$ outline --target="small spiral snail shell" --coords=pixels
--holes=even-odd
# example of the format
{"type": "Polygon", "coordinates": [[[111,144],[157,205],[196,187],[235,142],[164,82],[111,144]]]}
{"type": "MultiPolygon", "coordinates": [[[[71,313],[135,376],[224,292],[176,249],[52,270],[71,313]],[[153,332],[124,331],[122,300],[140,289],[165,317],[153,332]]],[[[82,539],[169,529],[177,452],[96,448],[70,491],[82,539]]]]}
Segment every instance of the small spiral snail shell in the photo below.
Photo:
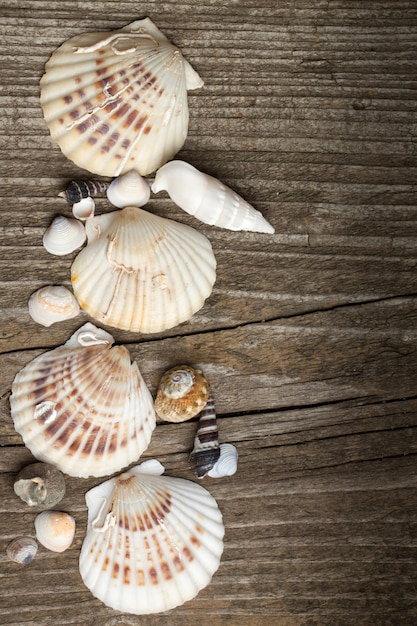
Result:
{"type": "Polygon", "coordinates": [[[207,475],[210,470],[214,467],[220,456],[220,450],[216,415],[214,401],[211,394],[206,405],[200,414],[197,431],[194,442],[194,447],[189,458],[195,462],[195,467],[194,472],[197,478],[202,478],[207,475]]]}
{"type": "Polygon", "coordinates": [[[64,198],[70,205],[81,201],[82,199],[95,196],[106,191],[109,185],[107,182],[92,180],[83,181],[81,180],[74,180],[70,182],[65,191],[57,195],[64,198]]]}
{"type": "Polygon", "coordinates": [[[203,409],[207,402],[209,395],[209,389],[208,384],[201,371],[186,365],[180,365],[172,368],[165,372],[160,381],[154,405],[157,415],[163,420],[171,422],[180,422],[185,421],[194,417],[203,409]]]}
{"type": "Polygon", "coordinates": [[[57,468],[49,464],[39,462],[28,465],[19,472],[14,483],[14,490],[16,494],[31,507],[46,508],[54,506],[62,500],[65,494],[65,480],[63,475],[57,468]]]}
{"type": "Polygon", "coordinates": [[[6,548],[6,554],[11,561],[24,565],[30,564],[36,555],[38,547],[37,542],[32,537],[26,536],[19,537],[11,541],[6,548]]]}

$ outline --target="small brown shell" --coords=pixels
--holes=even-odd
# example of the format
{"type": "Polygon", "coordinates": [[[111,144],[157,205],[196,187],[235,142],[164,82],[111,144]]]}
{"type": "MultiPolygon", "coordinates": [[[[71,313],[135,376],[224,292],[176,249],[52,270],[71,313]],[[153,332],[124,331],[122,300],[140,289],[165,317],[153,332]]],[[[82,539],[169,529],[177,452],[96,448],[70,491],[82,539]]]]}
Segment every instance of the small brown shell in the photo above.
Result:
{"type": "Polygon", "coordinates": [[[172,368],[165,372],[160,381],[154,405],[156,413],[162,420],[172,422],[182,422],[190,419],[197,415],[206,405],[209,395],[209,386],[201,371],[186,365],[180,365],[172,368]]]}

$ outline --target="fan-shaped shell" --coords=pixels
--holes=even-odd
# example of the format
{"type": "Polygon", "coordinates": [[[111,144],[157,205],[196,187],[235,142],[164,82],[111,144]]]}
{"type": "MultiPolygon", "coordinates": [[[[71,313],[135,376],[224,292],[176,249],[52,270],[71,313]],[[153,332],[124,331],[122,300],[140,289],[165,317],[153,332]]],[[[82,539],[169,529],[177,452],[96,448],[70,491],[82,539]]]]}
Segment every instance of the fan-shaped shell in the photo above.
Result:
{"type": "Polygon", "coordinates": [[[43,237],[43,244],[45,248],[49,253],[60,256],[68,254],[82,246],[86,239],[86,235],[84,226],[81,222],[74,218],[68,218],[59,214],[53,220],[51,224],[46,230],[43,237]]]}
{"type": "Polygon", "coordinates": [[[113,177],[135,168],[142,176],[154,171],[173,156],[183,146],[188,130],[188,117],[187,90],[201,87],[203,82],[177,48],[171,44],[150,19],[146,18],[132,23],[119,30],[108,32],[85,33],[68,40],[52,54],[40,83],[43,113],[52,137],[67,157],[83,168],[102,175],[113,177]]]}
{"type": "Polygon", "coordinates": [[[152,191],[156,193],[162,190],[167,191],[169,196],[178,206],[204,223],[236,231],[243,230],[266,233],[274,233],[274,229],[258,211],[231,189],[215,178],[201,172],[191,165],[183,161],[175,160],[166,164],[157,171],[152,186],[152,191]]]}
{"type": "Polygon", "coordinates": [[[116,178],[112,181],[107,190],[107,198],[113,205],[119,208],[123,208],[129,206],[135,206],[142,207],[148,202],[150,195],[150,187],[147,181],[134,170],[131,171],[116,178]]]}
{"type": "Polygon", "coordinates": [[[33,320],[38,323],[48,327],[54,323],[76,317],[79,313],[80,309],[78,302],[72,293],[66,287],[59,285],[50,285],[42,288],[33,293],[29,298],[28,307],[29,313],[33,320]]]}
{"type": "Polygon", "coordinates": [[[56,552],[63,552],[71,546],[75,535],[75,520],[70,514],[60,511],[49,510],[41,512],[35,519],[35,523],[36,537],[41,544],[49,550],[56,552]]]}
{"type": "Polygon", "coordinates": [[[154,407],[157,414],[161,419],[171,422],[180,422],[188,420],[195,416],[203,409],[207,402],[209,395],[209,387],[207,382],[201,371],[186,365],[179,365],[170,369],[163,374],[159,383],[156,397],[154,407]]]}
{"type": "Polygon", "coordinates": [[[205,300],[210,294],[215,280],[216,262],[208,239],[188,226],[154,215],[136,207],[128,207],[122,210],[98,216],[87,222],[86,229],[89,243],[78,255],[72,265],[71,272],[74,293],[82,307],[95,319],[110,326],[143,333],[159,332],[190,319],[194,313],[202,307],[205,300]]]}
{"type": "Polygon", "coordinates": [[[83,477],[107,475],[119,470],[138,459],[149,443],[155,423],[155,416],[152,397],[141,376],[136,363],[131,363],[129,352],[124,346],[111,346],[113,339],[109,334],[88,323],[82,327],[62,346],[37,357],[22,369],[14,379],[10,401],[12,418],[16,429],[33,455],[40,460],[51,463],[67,474],[83,477]]]}
{"type": "Polygon", "coordinates": [[[182,479],[157,475],[149,472],[161,471],[145,463],[90,490],[86,495],[88,510],[88,523],[86,535],[80,554],[80,572],[84,582],[94,595],[107,605],[121,611],[136,614],[149,614],[168,610],[195,597],[200,590],[208,585],[219,565],[223,547],[224,528],[221,514],[213,497],[198,484],[182,479]]]}

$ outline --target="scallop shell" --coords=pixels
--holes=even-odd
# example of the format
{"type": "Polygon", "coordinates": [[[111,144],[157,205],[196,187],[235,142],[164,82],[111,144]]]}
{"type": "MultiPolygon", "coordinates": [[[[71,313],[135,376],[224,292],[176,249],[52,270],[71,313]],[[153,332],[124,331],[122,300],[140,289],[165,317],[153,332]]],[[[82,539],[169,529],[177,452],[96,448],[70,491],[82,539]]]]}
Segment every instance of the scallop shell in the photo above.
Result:
{"type": "Polygon", "coordinates": [[[54,323],[76,317],[80,313],[80,308],[78,302],[72,293],[66,287],[57,285],[49,285],[38,290],[31,295],[28,304],[29,313],[33,320],[38,323],[48,327],[54,323]]]}
{"type": "Polygon", "coordinates": [[[86,239],[86,235],[84,225],[76,219],[58,215],[53,220],[51,224],[46,230],[43,237],[43,244],[45,248],[49,253],[60,256],[68,254],[82,246],[86,239]]]}
{"type": "Polygon", "coordinates": [[[207,475],[213,478],[219,478],[233,475],[237,472],[238,453],[236,447],[231,444],[226,443],[220,445],[220,457],[211,469],[207,473],[207,475]]]}
{"type": "Polygon", "coordinates": [[[95,202],[92,197],[88,196],[89,197],[83,198],[79,201],[74,203],[72,207],[72,212],[75,218],[83,221],[89,219],[93,218],[95,211],[95,202]]]}
{"type": "Polygon", "coordinates": [[[63,498],[65,494],[65,480],[62,473],[55,466],[45,463],[33,463],[23,468],[18,474],[14,483],[14,491],[20,498],[30,506],[35,506],[45,508],[49,508],[59,503],[63,498]]]}
{"type": "Polygon", "coordinates": [[[201,371],[186,365],[180,365],[172,368],[165,372],[160,381],[154,405],[155,410],[158,416],[163,420],[171,422],[183,422],[195,416],[203,409],[207,402],[209,395],[209,386],[201,371]]]}
{"type": "Polygon", "coordinates": [[[150,195],[150,187],[147,181],[134,170],[131,171],[116,178],[112,181],[107,190],[107,198],[113,205],[119,208],[123,208],[129,206],[135,206],[142,207],[148,202],[150,195]]]}
{"type": "Polygon", "coordinates": [[[188,226],[154,215],[136,207],[128,207],[122,210],[98,216],[85,223],[89,243],[78,255],[72,265],[71,272],[74,293],[83,309],[98,321],[107,325],[136,332],[150,333],[163,331],[189,319],[202,307],[206,298],[210,295],[215,279],[216,261],[208,239],[188,226]]]}
{"type": "Polygon", "coordinates": [[[151,187],[154,193],[165,190],[173,201],[181,208],[204,223],[236,231],[244,230],[265,233],[275,233],[274,229],[258,211],[231,189],[215,178],[201,172],[191,165],[183,161],[174,160],[160,168],[156,173],[154,181],[151,187]]]}
{"type": "Polygon", "coordinates": [[[73,180],[68,185],[65,191],[57,195],[64,198],[70,204],[78,203],[83,199],[97,195],[105,191],[110,183],[96,180],[73,180]]]}
{"type": "Polygon", "coordinates": [[[80,166],[92,172],[107,176],[117,176],[134,168],[142,175],[152,172],[175,155],[184,143],[188,130],[188,114],[187,90],[201,87],[204,83],[177,48],[171,44],[151,20],[147,18],[132,23],[119,30],[78,35],[67,41],[53,53],[46,65],[45,73],[41,80],[41,106],[52,137],[66,156],[80,166]]]}
{"type": "Polygon", "coordinates": [[[214,400],[210,394],[206,405],[200,413],[196,436],[194,440],[194,446],[189,458],[195,462],[195,468],[194,472],[197,478],[201,479],[212,469],[219,459],[220,452],[217,423],[214,400]]]}
{"type": "Polygon", "coordinates": [[[155,416],[152,397],[141,376],[136,363],[131,363],[129,352],[124,346],[111,346],[113,339],[110,334],[88,323],[83,326],[62,346],[38,356],[21,370],[14,379],[10,400],[11,412],[15,427],[29,449],[37,459],[51,463],[67,474],[81,477],[109,475],[136,461],[148,445],[155,425],[155,416]]]}
{"type": "Polygon", "coordinates": [[[75,535],[75,521],[73,517],[67,513],[59,511],[48,510],[41,513],[36,517],[35,522],[36,537],[41,544],[49,550],[56,552],[63,552],[71,546],[75,535]]]}
{"type": "Polygon", "coordinates": [[[136,467],[90,490],[86,495],[88,511],[88,525],[80,556],[80,573],[85,584],[97,598],[114,609],[133,614],[147,614],[165,611],[180,605],[196,596],[200,590],[208,585],[219,566],[223,547],[224,528],[221,514],[215,500],[204,488],[193,482],[178,478],[159,476],[163,468],[159,463],[149,462],[136,467]]]}
{"type": "Polygon", "coordinates": [[[31,537],[25,536],[23,537],[19,537],[11,541],[6,548],[6,554],[11,561],[24,565],[30,564],[33,560],[37,553],[38,547],[38,543],[31,537]]]}

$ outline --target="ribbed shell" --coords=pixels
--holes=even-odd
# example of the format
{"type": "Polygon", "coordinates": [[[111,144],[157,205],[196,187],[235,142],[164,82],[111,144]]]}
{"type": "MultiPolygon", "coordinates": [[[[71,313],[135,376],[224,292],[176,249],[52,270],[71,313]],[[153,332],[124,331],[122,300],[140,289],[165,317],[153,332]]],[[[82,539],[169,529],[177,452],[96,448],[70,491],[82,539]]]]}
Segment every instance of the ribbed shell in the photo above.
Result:
{"type": "Polygon", "coordinates": [[[22,369],[14,379],[10,401],[12,418],[16,429],[29,449],[36,458],[53,464],[67,474],[81,477],[110,475],[137,460],[149,443],[155,423],[152,397],[141,376],[136,363],[131,363],[129,352],[124,346],[111,347],[112,337],[88,323],[78,330],[68,342],[62,346],[37,357],[22,369]],[[94,333],[99,336],[94,341],[94,333]]]}
{"type": "Polygon", "coordinates": [[[94,595],[110,607],[125,612],[137,614],[146,614],[166,611],[195,597],[200,590],[208,585],[219,565],[222,552],[224,528],[221,514],[213,497],[201,486],[183,479],[147,474],[147,462],[139,466],[90,490],[86,495],[88,510],[88,526],[80,557],[80,572],[84,582],[94,595]]]}
{"type": "Polygon", "coordinates": [[[234,191],[217,179],[198,170],[190,164],[180,160],[173,160],[160,168],[156,173],[152,187],[152,191],[156,193],[162,190],[167,191],[170,197],[178,206],[204,223],[236,231],[251,231],[265,233],[274,233],[274,228],[259,212],[234,191]]]}
{"type": "Polygon", "coordinates": [[[203,82],[177,48],[171,44],[150,19],[146,18],[134,22],[119,30],[78,35],[67,41],[52,54],[40,83],[43,113],[52,137],[58,144],[64,154],[78,165],[92,172],[107,176],[116,176],[133,168],[145,175],[155,170],[168,160],[183,146],[188,130],[188,118],[187,89],[195,89],[202,86],[203,82]]]}
{"type": "Polygon", "coordinates": [[[206,298],[210,295],[215,279],[216,261],[208,239],[190,227],[152,214],[136,207],[128,207],[122,210],[98,216],[88,221],[86,225],[88,244],[75,259],[71,269],[73,289],[81,307],[95,319],[105,324],[122,329],[145,333],[160,332],[187,320],[202,307],[206,298]]]}

